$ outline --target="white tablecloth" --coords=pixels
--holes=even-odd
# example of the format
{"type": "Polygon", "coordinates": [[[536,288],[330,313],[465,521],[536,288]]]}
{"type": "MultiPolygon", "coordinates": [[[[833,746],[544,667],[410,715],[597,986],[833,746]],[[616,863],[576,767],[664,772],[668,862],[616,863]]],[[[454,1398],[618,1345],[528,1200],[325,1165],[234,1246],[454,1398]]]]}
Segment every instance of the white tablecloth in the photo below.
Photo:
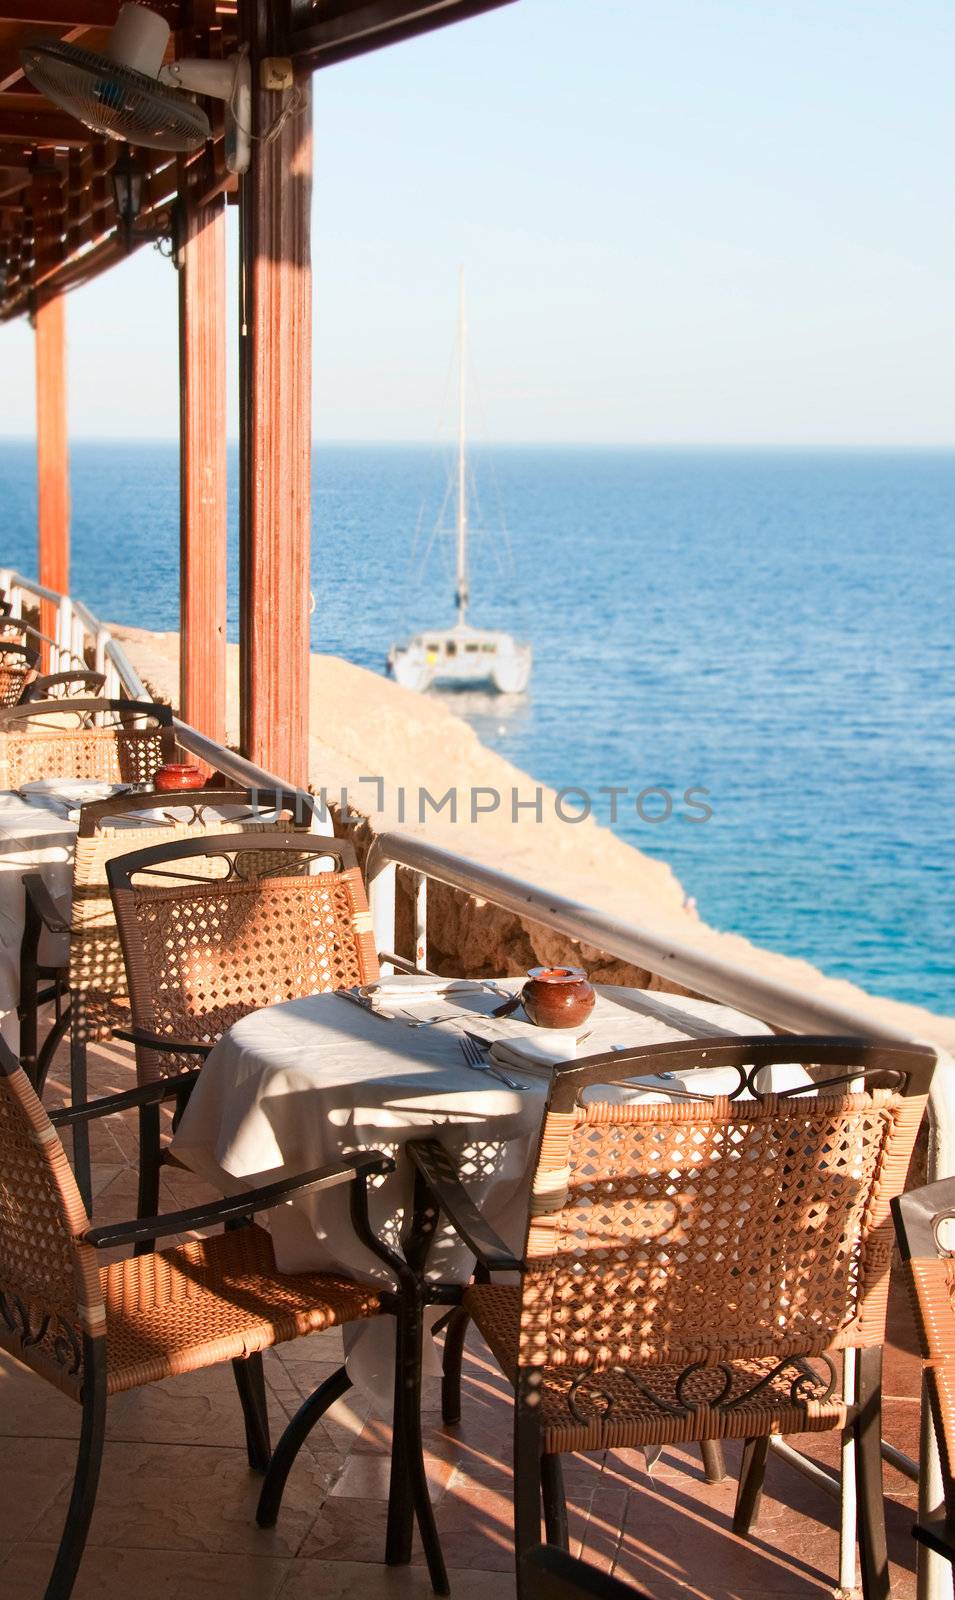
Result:
{"type": "MultiPolygon", "coordinates": [[[[411,1164],[401,1158],[401,1146],[410,1139],[436,1137],[452,1152],[471,1196],[510,1247],[520,1251],[535,1144],[547,1095],[545,1077],[506,1068],[523,1090],[514,1089],[466,1065],[457,1030],[470,1024],[467,1018],[422,1028],[370,1013],[342,997],[327,993],[253,1013],[233,1026],[209,1055],[173,1142],[174,1155],[227,1194],[335,1162],[354,1149],[379,1149],[398,1158],[397,1172],[376,1184],[370,1209],[372,1224],[386,1241],[396,1246],[412,1186],[411,1164]]],[[[768,1032],[763,1025],[726,1006],[639,990],[605,988],[590,1019],[575,1032],[589,1035],[577,1048],[581,1057],[620,1045],[656,1044],[668,1039],[768,1032]]],[[[269,1214],[278,1267],[285,1271],[336,1270],[380,1282],[384,1269],[354,1237],[349,1218],[347,1187],[295,1199],[269,1214]]],[[[371,1322],[348,1332],[349,1374],[383,1406],[390,1396],[390,1329],[371,1322]]],[[[467,1281],[473,1259],[449,1231],[439,1235],[429,1258],[429,1270],[444,1281],[467,1281]]],[[[442,1009],[489,1014],[501,997],[486,990],[409,1003],[413,1013],[426,1017],[442,1009]]],[[[724,1092],[736,1086],[737,1074],[705,1074],[708,1092],[724,1092]]],[[[498,1022],[495,1030],[542,1034],[522,1022],[498,1022]]],[[[485,1026],[475,1014],[475,1031],[485,1026]]]]}
{"type": "Polygon", "coordinates": [[[23,878],[31,871],[39,871],[54,898],[69,905],[76,822],[70,820],[63,806],[24,798],[14,791],[0,791],[0,1034],[15,1053],[19,1053],[19,1027],[18,1016],[20,953],[24,922],[23,878]]]}

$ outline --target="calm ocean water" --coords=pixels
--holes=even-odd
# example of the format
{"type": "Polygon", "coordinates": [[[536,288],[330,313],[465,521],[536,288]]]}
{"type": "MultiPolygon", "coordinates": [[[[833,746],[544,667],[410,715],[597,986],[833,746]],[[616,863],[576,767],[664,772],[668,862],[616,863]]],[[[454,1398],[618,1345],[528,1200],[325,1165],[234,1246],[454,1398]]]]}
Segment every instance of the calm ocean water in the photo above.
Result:
{"type": "MultiPolygon", "coordinates": [[[[955,644],[955,453],[701,452],[514,448],[476,450],[473,465],[486,528],[496,530],[504,506],[514,552],[494,531],[475,541],[472,620],[506,627],[534,644],[532,692],[516,705],[479,699],[458,704],[486,742],[548,785],[583,787],[607,821],[611,800],[598,787],[621,785],[616,830],[640,848],[669,860],[706,919],[898,998],[955,1011],[955,644]],[[667,822],[641,821],[632,798],[648,786],[664,786],[678,802],[667,822]],[[680,795],[694,785],[708,790],[713,816],[703,824],[683,821],[680,795]]],[[[315,451],[314,645],[380,671],[391,640],[418,626],[451,620],[451,541],[439,541],[420,567],[445,486],[446,458],[432,448],[325,447],[315,451]]],[[[79,445],[73,451],[74,592],[105,618],[159,628],[177,627],[177,456],[173,445],[79,445]]],[[[35,511],[32,449],[0,443],[4,562],[34,572],[35,511]]],[[[233,549],[230,628],[235,635],[235,562],[233,549]]]]}

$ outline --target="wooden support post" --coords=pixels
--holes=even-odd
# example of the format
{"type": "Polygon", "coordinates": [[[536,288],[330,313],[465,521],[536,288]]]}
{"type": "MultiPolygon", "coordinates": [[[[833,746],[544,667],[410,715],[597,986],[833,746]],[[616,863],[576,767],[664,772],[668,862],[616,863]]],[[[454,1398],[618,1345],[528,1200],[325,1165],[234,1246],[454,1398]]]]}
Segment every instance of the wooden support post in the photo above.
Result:
{"type": "MultiPolygon", "coordinates": [[[[39,294],[35,311],[36,409],[38,505],[38,577],[41,584],[64,594],[69,594],[69,528],[70,516],[64,299],[58,295],[44,296],[39,294]]],[[[41,603],[41,632],[54,635],[58,611],[51,601],[41,603]]],[[[44,645],[42,662],[46,671],[50,666],[49,651],[44,645]]]]}
{"type": "Polygon", "coordinates": [[[263,137],[288,105],[289,95],[258,88],[261,57],[288,54],[289,6],[262,0],[243,0],[239,11],[241,32],[249,45],[253,78],[253,158],[240,190],[240,623],[242,752],[286,781],[304,785],[308,768],[309,610],[311,523],[311,372],[312,366],[310,224],[312,176],[311,84],[308,73],[296,77],[295,108],[278,133],[266,142],[263,137]]]}
{"type": "Polygon", "coordinates": [[[183,719],[214,740],[226,742],[226,566],[227,529],[226,472],[225,202],[221,196],[198,208],[189,200],[187,183],[181,185],[179,249],[180,411],[180,709],[183,719]]]}

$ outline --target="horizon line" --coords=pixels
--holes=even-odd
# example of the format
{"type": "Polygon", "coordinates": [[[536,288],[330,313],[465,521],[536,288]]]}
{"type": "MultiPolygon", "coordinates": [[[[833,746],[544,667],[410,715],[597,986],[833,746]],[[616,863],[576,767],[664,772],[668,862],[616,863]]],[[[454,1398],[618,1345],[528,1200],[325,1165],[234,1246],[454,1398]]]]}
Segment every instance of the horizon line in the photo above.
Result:
{"type": "MultiPolygon", "coordinates": [[[[834,441],[684,440],[482,439],[474,443],[471,449],[541,449],[751,451],[832,451],[866,453],[955,453],[955,441],[834,441]]],[[[319,435],[312,438],[312,448],[332,447],[454,449],[453,441],[422,438],[385,439],[319,435]]],[[[128,435],[75,433],[68,435],[68,444],[171,446],[179,443],[179,434],[128,435]]],[[[35,432],[0,434],[0,444],[35,444],[35,432]]],[[[238,446],[238,435],[227,435],[228,447],[238,446]]]]}

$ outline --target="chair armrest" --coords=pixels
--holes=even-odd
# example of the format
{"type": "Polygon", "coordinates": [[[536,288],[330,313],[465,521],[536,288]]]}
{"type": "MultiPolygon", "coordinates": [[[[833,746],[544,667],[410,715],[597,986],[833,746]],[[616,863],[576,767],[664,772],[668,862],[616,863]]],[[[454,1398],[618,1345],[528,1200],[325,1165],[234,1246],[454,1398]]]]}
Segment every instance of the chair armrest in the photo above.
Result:
{"type": "Polygon", "coordinates": [[[159,1104],[168,1099],[179,1098],[185,1089],[192,1087],[199,1078],[199,1068],[172,1078],[166,1078],[106,1097],[57,1110],[50,1114],[50,1121],[56,1127],[67,1126],[138,1107],[159,1104]]]}
{"type": "Polygon", "coordinates": [[[145,1030],[118,1028],[112,1031],[113,1037],[136,1045],[166,1053],[183,1053],[200,1055],[205,1059],[211,1052],[213,1046],[207,1043],[181,1040],[173,1036],[166,1036],[154,1034],[145,1030]]]}
{"type": "Polygon", "coordinates": [[[525,1263],[516,1257],[486,1221],[467,1193],[447,1152],[438,1141],[411,1141],[404,1147],[428,1189],[459,1235],[487,1271],[525,1271],[525,1263]]]}
{"type": "Polygon", "coordinates": [[[237,1195],[189,1208],[180,1212],[122,1222],[88,1230],[82,1237],[96,1248],[110,1248],[121,1244],[134,1243],[185,1232],[219,1223],[227,1223],[251,1219],[257,1212],[270,1209],[293,1195],[320,1191],[368,1177],[394,1171],[394,1161],[379,1152],[361,1152],[346,1161],[280,1180],[237,1195]]]}
{"type": "Polygon", "coordinates": [[[58,907],[40,873],[32,872],[24,875],[23,884],[27,906],[51,932],[70,934],[72,930],[70,922],[64,919],[60,908],[58,907]]]}

